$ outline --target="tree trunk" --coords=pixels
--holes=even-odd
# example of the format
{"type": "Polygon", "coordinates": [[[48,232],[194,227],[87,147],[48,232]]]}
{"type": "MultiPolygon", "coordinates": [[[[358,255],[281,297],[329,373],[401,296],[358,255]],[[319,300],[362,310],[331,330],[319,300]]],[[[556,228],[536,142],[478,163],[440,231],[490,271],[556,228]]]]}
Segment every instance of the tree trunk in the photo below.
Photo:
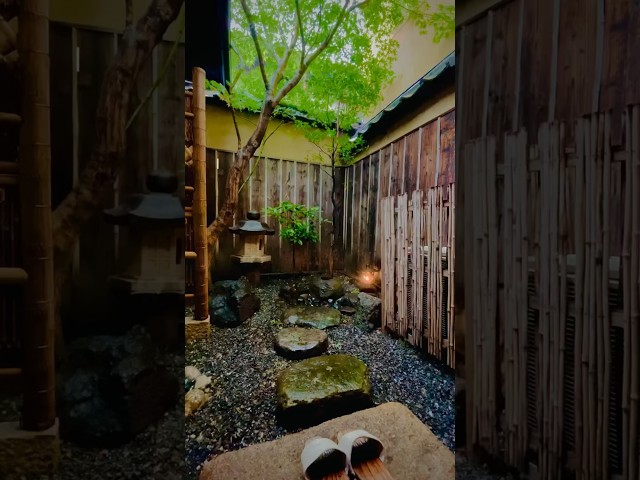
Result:
{"type": "Polygon", "coordinates": [[[225,192],[225,200],[215,220],[208,228],[208,237],[209,269],[213,264],[213,254],[215,245],[220,235],[231,223],[238,204],[239,188],[243,177],[243,173],[251,159],[263,140],[268,127],[269,121],[275,106],[270,98],[264,104],[255,130],[245,145],[238,153],[228,173],[225,192]]]}
{"type": "Polygon", "coordinates": [[[103,198],[112,188],[126,155],[126,128],[135,78],[150,56],[152,50],[162,39],[168,27],[177,17],[185,0],[153,0],[146,13],[134,26],[127,28],[124,34],[125,45],[123,50],[119,51],[110,67],[105,74],[96,114],[97,144],[89,162],[81,173],[78,184],[55,210],[52,217],[53,229],[56,343],[59,350],[64,341],[62,330],[60,309],[74,245],[87,222],[103,208],[103,198]]]}
{"type": "Polygon", "coordinates": [[[107,192],[111,190],[124,160],[126,152],[126,126],[130,112],[132,92],[135,84],[136,76],[148,59],[153,49],[161,40],[168,27],[177,17],[185,0],[153,0],[146,13],[135,25],[125,31],[124,36],[125,46],[118,53],[105,75],[96,115],[97,146],[89,162],[82,172],[78,184],[56,209],[53,215],[53,237],[55,261],[55,281],[57,288],[56,297],[59,301],[74,245],[84,225],[104,207],[103,200],[107,192]]]}

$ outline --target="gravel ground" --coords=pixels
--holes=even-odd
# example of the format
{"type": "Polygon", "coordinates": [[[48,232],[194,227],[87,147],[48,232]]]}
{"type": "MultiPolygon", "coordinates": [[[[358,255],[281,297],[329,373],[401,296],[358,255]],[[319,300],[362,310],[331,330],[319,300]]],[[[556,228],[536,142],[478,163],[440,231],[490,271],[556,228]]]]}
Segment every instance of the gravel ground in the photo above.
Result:
{"type": "MultiPolygon", "coordinates": [[[[275,333],[283,326],[280,318],[281,306],[277,297],[284,280],[272,280],[264,284],[257,292],[263,302],[260,311],[243,325],[232,329],[213,328],[211,342],[197,341],[186,346],[186,363],[198,367],[201,372],[212,377],[212,398],[208,404],[186,421],[186,479],[195,480],[203,462],[209,457],[250,445],[277,439],[286,433],[276,422],[275,384],[278,373],[292,363],[274,353],[272,344],[275,333]]],[[[404,404],[430,428],[450,449],[454,449],[455,421],[454,395],[455,387],[453,376],[405,343],[376,331],[368,332],[362,321],[362,311],[351,317],[343,317],[343,325],[329,330],[329,353],[347,353],[358,357],[369,365],[375,403],[396,401],[404,404]]]]}

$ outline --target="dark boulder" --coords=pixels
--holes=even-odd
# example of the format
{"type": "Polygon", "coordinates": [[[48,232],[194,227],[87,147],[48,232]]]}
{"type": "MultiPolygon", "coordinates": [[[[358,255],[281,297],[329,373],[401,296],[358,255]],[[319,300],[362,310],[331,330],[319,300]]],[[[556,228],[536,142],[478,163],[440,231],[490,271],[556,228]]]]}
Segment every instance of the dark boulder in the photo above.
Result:
{"type": "Polygon", "coordinates": [[[163,416],[177,402],[180,386],[179,379],[162,365],[160,356],[143,329],[135,327],[124,336],[99,336],[80,339],[68,346],[67,351],[58,371],[57,402],[61,436],[68,440],[96,446],[113,446],[127,441],[163,416]]]}

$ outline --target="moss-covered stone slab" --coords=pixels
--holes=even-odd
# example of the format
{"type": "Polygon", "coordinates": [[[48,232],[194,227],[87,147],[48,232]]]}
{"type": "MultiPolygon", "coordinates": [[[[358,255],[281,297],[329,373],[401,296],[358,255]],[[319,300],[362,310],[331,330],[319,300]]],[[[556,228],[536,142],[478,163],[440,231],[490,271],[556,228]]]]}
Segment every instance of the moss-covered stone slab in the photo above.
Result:
{"type": "Polygon", "coordinates": [[[274,343],[274,347],[277,353],[283,357],[296,360],[314,357],[326,352],[328,345],[328,336],[323,330],[293,327],[291,328],[284,328],[277,333],[274,343]]]}
{"type": "Polygon", "coordinates": [[[282,317],[286,324],[310,328],[324,329],[334,327],[340,325],[341,316],[338,310],[324,306],[320,307],[302,305],[300,306],[292,307],[285,310],[282,317]]]}
{"type": "Polygon", "coordinates": [[[286,427],[297,427],[314,425],[326,420],[372,406],[370,379],[366,364],[354,356],[339,354],[316,357],[300,361],[282,372],[277,381],[277,397],[278,417],[281,424],[286,427]]]}
{"type": "Polygon", "coordinates": [[[383,460],[392,477],[398,480],[453,480],[455,476],[455,462],[454,453],[450,450],[406,407],[398,403],[387,403],[377,407],[360,411],[334,419],[308,429],[286,435],[277,440],[257,444],[235,451],[228,452],[215,456],[203,465],[199,480],[294,479],[302,478],[300,459],[300,453],[306,441],[314,437],[334,438],[337,432],[364,429],[378,437],[385,447],[383,460]]]}

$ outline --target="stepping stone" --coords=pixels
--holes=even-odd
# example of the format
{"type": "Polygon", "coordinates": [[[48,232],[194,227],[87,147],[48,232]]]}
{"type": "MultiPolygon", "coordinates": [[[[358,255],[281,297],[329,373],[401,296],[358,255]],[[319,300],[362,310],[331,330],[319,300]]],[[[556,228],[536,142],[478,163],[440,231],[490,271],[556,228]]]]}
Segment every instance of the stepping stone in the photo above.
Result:
{"type": "Polygon", "coordinates": [[[345,315],[350,316],[354,315],[356,313],[356,309],[354,307],[348,306],[344,306],[340,307],[340,312],[345,315]]]}
{"type": "Polygon", "coordinates": [[[338,310],[327,307],[318,307],[301,305],[301,306],[292,307],[285,310],[282,317],[285,323],[298,326],[311,328],[324,329],[340,325],[340,314],[338,310]]]}
{"type": "Polygon", "coordinates": [[[306,441],[314,437],[332,438],[339,432],[363,428],[380,438],[385,447],[384,454],[384,462],[393,478],[398,480],[455,479],[455,455],[407,407],[398,403],[386,403],[379,406],[334,419],[300,432],[288,434],[276,440],[252,445],[248,447],[214,456],[203,465],[199,480],[294,479],[302,478],[300,459],[300,453],[306,441]]]}
{"type": "Polygon", "coordinates": [[[304,360],[289,367],[281,373],[277,381],[277,396],[278,418],[285,427],[295,427],[315,425],[323,421],[360,410],[372,406],[372,390],[367,367],[363,362],[354,356],[339,354],[316,357],[304,360]]]}
{"type": "Polygon", "coordinates": [[[293,359],[303,359],[317,356],[325,352],[328,347],[328,336],[323,330],[292,327],[280,330],[277,335],[274,344],[275,349],[277,353],[286,358],[293,359]]]}

